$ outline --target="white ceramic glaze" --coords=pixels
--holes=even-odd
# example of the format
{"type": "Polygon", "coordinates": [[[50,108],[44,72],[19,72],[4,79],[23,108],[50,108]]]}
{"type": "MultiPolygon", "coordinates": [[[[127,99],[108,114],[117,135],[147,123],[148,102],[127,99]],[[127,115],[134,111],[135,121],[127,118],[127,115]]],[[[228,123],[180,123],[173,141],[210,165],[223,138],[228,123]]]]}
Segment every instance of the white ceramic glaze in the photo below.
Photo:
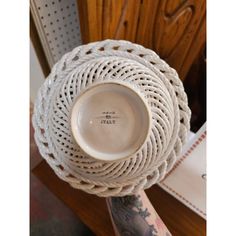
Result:
{"type": "Polygon", "coordinates": [[[132,87],[127,84],[118,82],[107,81],[89,87],[77,97],[72,108],[71,117],[71,127],[74,138],[82,150],[88,155],[99,160],[110,161],[127,158],[135,154],[143,145],[149,133],[151,124],[151,115],[148,107],[144,99],[137,88],[132,87]]]}
{"type": "Polygon", "coordinates": [[[183,85],[176,72],[153,51],[127,41],[105,40],[80,46],[65,55],[57,62],[52,71],[39,91],[34,107],[33,124],[35,132],[35,140],[41,154],[60,178],[68,183],[73,187],[103,197],[132,195],[139,192],[162,180],[174,165],[186,140],[190,127],[189,123],[191,115],[183,85]],[[96,91],[102,91],[98,84],[110,82],[110,81],[124,83],[123,89],[119,90],[110,84],[107,88],[113,87],[110,93],[115,96],[106,95],[110,99],[104,99],[105,109],[98,110],[102,103],[95,99],[96,91]],[[114,126],[105,125],[103,131],[101,121],[105,115],[116,116],[116,114],[100,114],[108,111],[106,107],[116,101],[119,105],[120,111],[116,118],[107,118],[105,122],[115,120],[114,126]],[[134,153],[142,143],[146,136],[148,121],[146,110],[150,110],[151,126],[146,140],[138,152],[134,153]],[[85,129],[90,129],[92,134],[97,133],[94,137],[95,142],[88,136],[84,135],[85,129]],[[90,109],[85,104],[89,102],[93,104],[93,99],[97,105],[91,105],[90,109]],[[133,128],[127,129],[127,124],[133,124],[133,128]],[[143,105],[143,101],[147,101],[148,109],[143,105]],[[139,89],[144,98],[140,97],[139,89]],[[101,126],[94,125],[97,121],[101,126]],[[101,133],[106,131],[104,138],[101,133]],[[95,122],[91,126],[90,121],[95,122]]]}

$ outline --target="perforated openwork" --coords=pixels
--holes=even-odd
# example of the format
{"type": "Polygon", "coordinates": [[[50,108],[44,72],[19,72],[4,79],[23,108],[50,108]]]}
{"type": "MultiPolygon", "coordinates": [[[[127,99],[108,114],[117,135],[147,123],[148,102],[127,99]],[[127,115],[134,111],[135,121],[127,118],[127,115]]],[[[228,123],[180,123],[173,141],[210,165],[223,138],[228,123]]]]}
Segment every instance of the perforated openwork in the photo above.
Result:
{"type": "Polygon", "coordinates": [[[173,166],[185,141],[189,127],[190,111],[187,104],[187,97],[184,91],[183,86],[175,70],[171,68],[154,52],[139,45],[124,41],[107,40],[93,43],[75,48],[72,52],[66,54],[53,68],[51,73],[39,91],[35,106],[33,120],[36,142],[42,155],[60,178],[68,182],[74,187],[99,196],[120,196],[137,193],[139,190],[148,188],[162,179],[173,166]],[[136,87],[146,100],[149,105],[152,115],[152,126],[150,134],[144,146],[133,156],[125,160],[109,162],[99,161],[85,155],[73,139],[70,124],[70,115],[73,102],[79,94],[91,85],[105,80],[122,81],[136,87]]]}
{"type": "Polygon", "coordinates": [[[77,9],[76,0],[30,0],[30,6],[32,15],[46,56],[50,67],[51,67],[66,53],[70,51],[75,47],[82,44],[79,19],[77,9]]]}

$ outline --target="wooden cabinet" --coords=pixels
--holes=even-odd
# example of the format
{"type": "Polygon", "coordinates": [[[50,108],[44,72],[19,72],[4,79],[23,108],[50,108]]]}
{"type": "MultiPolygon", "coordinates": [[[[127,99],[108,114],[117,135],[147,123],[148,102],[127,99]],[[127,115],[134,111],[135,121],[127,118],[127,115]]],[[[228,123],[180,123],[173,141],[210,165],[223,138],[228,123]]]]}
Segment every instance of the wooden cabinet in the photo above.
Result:
{"type": "Polygon", "coordinates": [[[110,38],[111,39],[123,39],[138,43],[144,46],[152,49],[158,53],[162,59],[166,60],[171,66],[177,70],[181,79],[184,80],[192,64],[199,54],[205,44],[206,36],[206,4],[205,0],[77,0],[79,12],[82,37],[84,43],[110,38]]]}

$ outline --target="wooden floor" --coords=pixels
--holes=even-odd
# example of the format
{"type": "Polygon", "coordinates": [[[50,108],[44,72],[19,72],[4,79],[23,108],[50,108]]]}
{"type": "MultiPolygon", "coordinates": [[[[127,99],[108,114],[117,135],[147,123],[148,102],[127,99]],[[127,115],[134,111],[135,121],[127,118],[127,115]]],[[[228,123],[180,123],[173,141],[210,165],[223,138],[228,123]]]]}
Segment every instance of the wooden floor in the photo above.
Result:
{"type": "MultiPolygon", "coordinates": [[[[53,171],[45,161],[43,161],[33,169],[33,174],[37,176],[50,190],[70,208],[71,208],[78,217],[98,236],[107,236],[114,235],[114,233],[106,205],[105,199],[74,189],[68,184],[57,177],[53,171]]],[[[159,187],[156,185],[146,191],[147,194],[154,207],[169,229],[173,236],[201,236],[206,235],[206,221],[159,187]]]]}

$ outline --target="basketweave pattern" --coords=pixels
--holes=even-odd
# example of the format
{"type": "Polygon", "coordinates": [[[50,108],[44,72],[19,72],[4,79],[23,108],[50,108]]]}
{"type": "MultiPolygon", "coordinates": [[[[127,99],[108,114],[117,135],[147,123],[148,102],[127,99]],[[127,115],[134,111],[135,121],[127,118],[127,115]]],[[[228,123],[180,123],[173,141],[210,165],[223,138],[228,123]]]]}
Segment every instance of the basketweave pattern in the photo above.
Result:
{"type": "Polygon", "coordinates": [[[105,40],[80,46],[63,56],[59,62],[54,65],[50,74],[40,89],[35,103],[33,119],[33,124],[35,131],[35,139],[41,154],[59,177],[68,183],[73,187],[102,197],[130,195],[147,188],[160,181],[173,166],[186,140],[187,134],[190,128],[189,124],[191,113],[187,103],[187,98],[181,81],[175,71],[153,51],[127,41],[119,40],[105,40]],[[149,105],[152,116],[152,126],[150,134],[142,148],[133,156],[125,160],[120,160],[111,162],[99,161],[85,155],[73,139],[70,124],[70,112],[75,98],[85,89],[91,85],[107,80],[119,80],[136,87],[146,100],[149,105]]]}

